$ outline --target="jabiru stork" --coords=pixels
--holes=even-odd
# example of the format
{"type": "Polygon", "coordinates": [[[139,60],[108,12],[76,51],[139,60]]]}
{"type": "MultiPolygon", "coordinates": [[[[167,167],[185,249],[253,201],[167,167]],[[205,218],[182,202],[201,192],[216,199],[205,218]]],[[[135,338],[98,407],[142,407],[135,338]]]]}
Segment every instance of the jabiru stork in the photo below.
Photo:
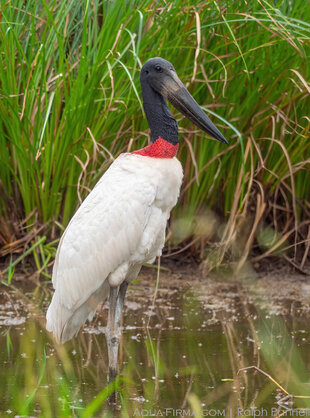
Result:
{"type": "Polygon", "coordinates": [[[109,293],[109,310],[106,334],[109,362],[109,381],[117,375],[118,349],[121,334],[120,322],[127,285],[137,277],[144,263],[153,263],[156,257],[160,256],[164,245],[166,224],[171,212],[177,201],[183,176],[182,166],[176,157],[179,143],[178,126],[167,105],[166,100],[201,129],[214,138],[227,144],[227,141],[206,115],[179,79],[173,66],[170,62],[158,57],[149,59],[143,66],[140,73],[144,109],[151,132],[151,143],[144,148],[118,156],[81,205],[73,217],[62,235],[57,251],[52,276],[52,280],[55,291],[46,316],[47,320],[46,328],[53,333],[57,341],[63,343],[75,336],[87,319],[91,320],[99,303],[104,301],[109,293]]]}

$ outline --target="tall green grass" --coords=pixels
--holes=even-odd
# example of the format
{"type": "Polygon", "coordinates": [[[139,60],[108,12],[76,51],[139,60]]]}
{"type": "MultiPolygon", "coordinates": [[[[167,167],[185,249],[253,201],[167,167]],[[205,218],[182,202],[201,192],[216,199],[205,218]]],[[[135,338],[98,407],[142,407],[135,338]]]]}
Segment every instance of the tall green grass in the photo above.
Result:
{"type": "Polygon", "coordinates": [[[35,243],[35,233],[28,239],[22,238],[44,225],[39,234],[54,240],[108,165],[120,152],[133,150],[147,143],[147,125],[141,105],[139,71],[142,63],[152,56],[161,56],[173,62],[178,73],[196,99],[207,111],[229,141],[228,147],[211,140],[176,113],[181,133],[181,147],[179,153],[185,172],[183,192],[173,220],[188,221],[189,227],[179,232],[181,244],[193,236],[204,258],[206,242],[217,242],[221,261],[227,252],[242,261],[247,257],[254,245],[260,250],[255,259],[282,251],[289,260],[303,268],[309,248],[309,167],[310,155],[309,140],[310,72],[309,68],[310,8],[303,0],[267,2],[206,1],[198,3],[180,1],[155,3],[151,1],[65,1],[8,2],[1,0],[0,43],[1,60],[0,65],[0,214],[2,254],[28,248],[35,243]],[[194,228],[200,218],[209,223],[208,213],[212,215],[216,226],[201,237],[194,228]],[[268,226],[270,233],[266,242],[264,232],[268,226]]]}

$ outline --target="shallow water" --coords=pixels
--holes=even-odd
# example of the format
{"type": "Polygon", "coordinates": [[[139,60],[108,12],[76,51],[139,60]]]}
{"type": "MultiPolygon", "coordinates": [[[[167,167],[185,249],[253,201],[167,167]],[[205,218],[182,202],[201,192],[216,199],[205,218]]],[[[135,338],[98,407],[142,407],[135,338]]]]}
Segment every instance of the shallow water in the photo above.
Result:
{"type": "Polygon", "coordinates": [[[1,411],[4,416],[111,416],[278,416],[287,410],[310,415],[310,398],[310,301],[307,281],[261,279],[238,282],[220,280],[179,280],[165,273],[161,278],[153,307],[154,277],[146,277],[131,285],[128,291],[120,353],[119,404],[112,410],[107,403],[107,354],[104,331],[107,315],[106,306],[96,317],[94,322],[86,325],[77,338],[63,346],[56,345],[44,328],[44,315],[50,296],[40,289],[33,292],[18,294],[11,291],[3,294],[0,310],[0,339],[1,343],[0,364],[1,411]],[[256,366],[270,377],[254,369],[241,370],[250,366],[256,366]],[[290,397],[287,393],[304,397],[290,397]]]}

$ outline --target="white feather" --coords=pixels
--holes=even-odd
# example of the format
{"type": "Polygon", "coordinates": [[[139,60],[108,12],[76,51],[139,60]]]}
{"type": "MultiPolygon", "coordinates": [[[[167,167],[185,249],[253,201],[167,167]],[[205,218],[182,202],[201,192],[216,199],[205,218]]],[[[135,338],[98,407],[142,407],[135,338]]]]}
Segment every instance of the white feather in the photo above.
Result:
{"type": "Polygon", "coordinates": [[[47,313],[47,329],[53,332],[57,340],[64,342],[75,335],[89,316],[91,318],[98,304],[106,298],[110,286],[118,286],[125,280],[131,281],[136,277],[143,263],[152,261],[159,255],[164,244],[166,223],[172,208],[176,203],[183,175],[181,165],[176,158],[161,159],[126,153],[119,156],[102,177],[74,215],[66,229],[60,241],[53,270],[53,283],[55,291],[52,301],[47,313]]]}

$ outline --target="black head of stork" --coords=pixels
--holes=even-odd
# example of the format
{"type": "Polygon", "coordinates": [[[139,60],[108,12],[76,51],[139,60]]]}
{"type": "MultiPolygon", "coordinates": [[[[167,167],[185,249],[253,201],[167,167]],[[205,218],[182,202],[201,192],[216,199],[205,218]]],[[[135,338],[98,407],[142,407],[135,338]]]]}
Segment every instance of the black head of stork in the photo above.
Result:
{"type": "Polygon", "coordinates": [[[142,90],[144,110],[150,127],[152,136],[151,140],[154,142],[159,137],[163,138],[175,145],[179,142],[178,135],[178,128],[176,120],[173,117],[166,103],[166,98],[172,105],[197,126],[212,137],[226,144],[229,144],[224,137],[211,121],[191,95],[178,77],[172,64],[159,56],[148,60],[141,69],[140,78],[142,90]]]}

